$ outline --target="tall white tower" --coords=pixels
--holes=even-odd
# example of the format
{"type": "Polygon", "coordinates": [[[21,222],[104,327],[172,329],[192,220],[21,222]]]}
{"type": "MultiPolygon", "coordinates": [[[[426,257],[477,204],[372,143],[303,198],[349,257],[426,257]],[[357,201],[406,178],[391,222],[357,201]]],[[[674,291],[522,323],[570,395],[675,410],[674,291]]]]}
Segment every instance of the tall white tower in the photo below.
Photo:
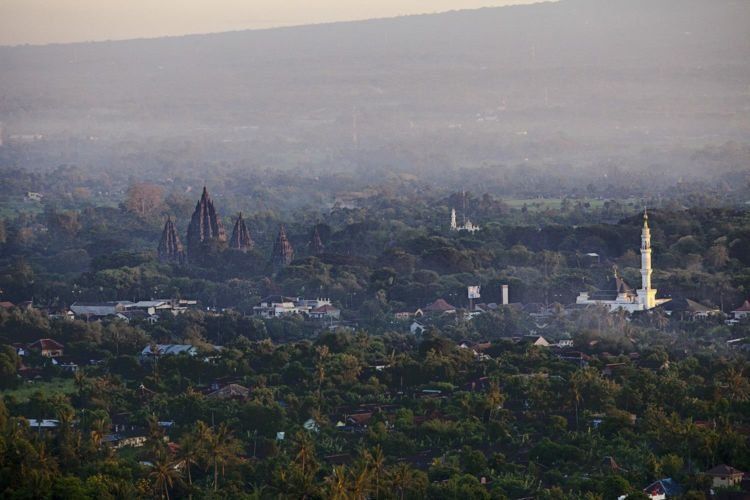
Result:
{"type": "Polygon", "coordinates": [[[451,216],[450,229],[451,231],[455,231],[458,229],[457,224],[456,215],[456,211],[454,207],[451,211],[451,216]]]}
{"type": "Polygon", "coordinates": [[[651,280],[652,272],[651,257],[652,255],[650,230],[648,224],[648,215],[646,210],[644,210],[644,220],[641,238],[641,267],[642,285],[641,289],[637,290],[638,300],[644,310],[650,309],[656,306],[656,296],[657,290],[651,287],[651,280]]]}

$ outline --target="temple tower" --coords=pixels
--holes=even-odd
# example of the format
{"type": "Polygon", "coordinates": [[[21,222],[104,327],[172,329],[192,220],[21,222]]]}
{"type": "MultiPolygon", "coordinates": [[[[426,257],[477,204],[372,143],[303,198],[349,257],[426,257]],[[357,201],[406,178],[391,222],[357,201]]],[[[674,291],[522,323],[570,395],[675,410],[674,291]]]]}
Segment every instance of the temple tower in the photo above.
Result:
{"type": "Polygon", "coordinates": [[[283,223],[279,228],[279,232],[274,244],[272,256],[272,262],[274,269],[280,269],[290,264],[293,259],[293,254],[294,254],[292,246],[287,237],[283,223]]]}
{"type": "Polygon", "coordinates": [[[162,234],[158,247],[158,257],[160,262],[165,263],[184,263],[185,256],[182,244],[171,217],[168,216],[162,234]]]}
{"type": "Polygon", "coordinates": [[[205,186],[204,186],[201,198],[196,207],[188,227],[187,236],[187,245],[188,257],[192,258],[197,257],[200,253],[202,244],[213,241],[218,242],[226,242],[226,236],[224,228],[218,216],[212,200],[209,195],[205,186]]]}
{"type": "Polygon", "coordinates": [[[232,235],[229,241],[229,248],[243,252],[246,252],[254,247],[254,242],[246,225],[241,212],[240,212],[233,229],[232,235]]]}
{"type": "Polygon", "coordinates": [[[308,245],[309,253],[313,255],[317,255],[322,254],[325,248],[320,237],[317,224],[315,225],[313,233],[310,241],[308,245]]]}

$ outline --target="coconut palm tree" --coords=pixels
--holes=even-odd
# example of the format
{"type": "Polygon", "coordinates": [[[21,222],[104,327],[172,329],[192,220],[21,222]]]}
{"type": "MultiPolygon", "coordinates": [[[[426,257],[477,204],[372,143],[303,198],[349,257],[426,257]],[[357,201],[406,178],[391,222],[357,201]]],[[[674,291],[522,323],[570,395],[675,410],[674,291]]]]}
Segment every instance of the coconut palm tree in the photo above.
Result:
{"type": "Polygon", "coordinates": [[[348,480],[345,467],[343,466],[334,466],[330,476],[326,477],[325,482],[328,486],[327,497],[333,500],[348,500],[349,498],[348,480]]]}
{"type": "Polygon", "coordinates": [[[238,451],[238,443],[232,435],[231,430],[224,421],[210,436],[207,443],[207,454],[213,467],[213,477],[214,475],[213,488],[214,492],[218,491],[219,470],[220,466],[223,476],[226,464],[235,459],[238,451]]]}
{"type": "MultiPolygon", "coordinates": [[[[192,479],[191,468],[193,465],[197,465],[200,458],[200,449],[197,444],[195,437],[193,435],[187,434],[180,440],[178,451],[176,455],[177,464],[183,467],[187,475],[188,484],[192,490],[192,479]]],[[[190,494],[192,498],[192,491],[190,494]]]]}
{"type": "Polygon", "coordinates": [[[179,471],[175,468],[174,464],[169,461],[168,457],[165,453],[156,458],[152,466],[149,476],[154,483],[154,488],[162,498],[170,499],[169,490],[173,486],[175,481],[179,480],[180,475],[179,471]]]}
{"type": "Polygon", "coordinates": [[[107,424],[103,418],[98,418],[92,422],[92,427],[90,433],[91,442],[96,449],[100,449],[102,443],[107,429],[107,424]]]}
{"type": "Polygon", "coordinates": [[[413,473],[410,466],[406,463],[402,462],[395,466],[390,473],[391,482],[393,487],[398,493],[400,500],[403,500],[406,490],[411,486],[413,478],[413,473]]]}
{"type": "Polygon", "coordinates": [[[375,499],[379,498],[380,480],[385,468],[385,458],[381,446],[377,445],[372,451],[365,452],[365,462],[368,468],[374,476],[375,484],[375,499]]]}

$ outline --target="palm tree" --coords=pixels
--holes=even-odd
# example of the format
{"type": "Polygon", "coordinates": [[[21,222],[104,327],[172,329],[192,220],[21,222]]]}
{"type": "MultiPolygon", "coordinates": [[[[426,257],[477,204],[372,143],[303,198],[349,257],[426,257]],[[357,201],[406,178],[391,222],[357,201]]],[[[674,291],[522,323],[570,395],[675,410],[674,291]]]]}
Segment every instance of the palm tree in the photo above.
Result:
{"type": "MultiPolygon", "coordinates": [[[[187,434],[179,441],[179,449],[176,456],[177,463],[186,469],[188,484],[192,490],[192,480],[191,467],[197,464],[200,457],[200,450],[193,435],[187,434]]],[[[192,498],[192,491],[190,495],[192,498]]]]}
{"type": "Polygon", "coordinates": [[[365,454],[365,462],[370,471],[374,474],[375,484],[375,499],[379,498],[379,493],[380,479],[385,467],[385,457],[381,448],[379,444],[370,452],[368,450],[365,454]]]}
{"type": "Polygon", "coordinates": [[[573,399],[575,407],[576,429],[578,431],[579,421],[579,406],[583,399],[582,391],[583,385],[583,372],[579,370],[572,375],[570,379],[570,385],[571,395],[573,399]]]}
{"type": "Polygon", "coordinates": [[[403,462],[397,465],[391,472],[391,482],[394,488],[398,491],[400,500],[404,499],[405,492],[412,483],[413,475],[411,468],[407,463],[403,462]]]}
{"type": "Polygon", "coordinates": [[[164,435],[164,431],[160,425],[156,416],[152,414],[147,418],[148,427],[147,446],[152,456],[158,456],[165,451],[164,435]]]}
{"type": "Polygon", "coordinates": [[[326,477],[325,481],[328,486],[328,493],[327,497],[333,500],[348,500],[349,498],[348,480],[345,467],[343,466],[334,466],[330,476],[326,477]]]}
{"type": "Polygon", "coordinates": [[[77,370],[74,374],[74,383],[76,387],[78,392],[78,397],[81,401],[83,397],[83,392],[87,382],[85,374],[83,370],[77,370]]]}
{"type": "Polygon", "coordinates": [[[175,481],[179,479],[180,473],[169,460],[166,454],[161,454],[155,461],[149,474],[154,482],[155,489],[163,499],[169,500],[169,490],[173,485],[175,481]]]}
{"type": "Polygon", "coordinates": [[[750,397],[750,383],[743,373],[743,367],[732,367],[725,370],[722,374],[721,379],[723,383],[722,385],[727,397],[731,403],[738,401],[747,401],[750,397]]]}
{"type": "Polygon", "coordinates": [[[225,465],[236,457],[238,445],[225,421],[218,428],[210,437],[207,444],[208,445],[207,452],[213,466],[213,476],[214,474],[213,489],[215,493],[218,489],[219,467],[220,465],[223,475],[225,465]]]}
{"type": "Polygon", "coordinates": [[[102,443],[107,429],[106,421],[102,418],[98,418],[92,422],[92,427],[90,433],[91,441],[96,449],[100,449],[102,443]]]}
{"type": "Polygon", "coordinates": [[[314,444],[307,433],[299,432],[296,437],[297,441],[298,449],[295,461],[300,465],[303,475],[307,474],[308,470],[311,466],[315,459],[315,451],[314,444]]]}

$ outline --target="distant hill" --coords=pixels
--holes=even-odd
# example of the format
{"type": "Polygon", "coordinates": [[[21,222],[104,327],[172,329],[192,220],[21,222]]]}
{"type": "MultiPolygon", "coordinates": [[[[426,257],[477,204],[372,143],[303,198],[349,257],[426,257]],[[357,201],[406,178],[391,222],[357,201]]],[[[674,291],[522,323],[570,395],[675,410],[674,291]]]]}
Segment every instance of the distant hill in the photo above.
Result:
{"type": "MultiPolygon", "coordinates": [[[[43,134],[51,140],[78,139],[76,155],[63,155],[54,161],[84,158],[87,150],[98,159],[107,154],[84,141],[166,141],[168,151],[180,157],[174,145],[190,140],[189,152],[197,158],[235,160],[250,158],[264,165],[292,166],[302,161],[323,164],[347,149],[398,151],[397,158],[428,152],[454,164],[564,160],[572,162],[615,154],[635,154],[644,147],[669,148],[697,147],[734,141],[747,142],[750,135],[750,5],[746,0],[563,0],[557,3],[484,9],[390,19],[147,40],[26,47],[0,48],[0,118],[9,134],[43,134]]],[[[119,161],[140,149],[118,152],[119,161]]],[[[383,163],[398,161],[386,154],[383,163]]]]}

